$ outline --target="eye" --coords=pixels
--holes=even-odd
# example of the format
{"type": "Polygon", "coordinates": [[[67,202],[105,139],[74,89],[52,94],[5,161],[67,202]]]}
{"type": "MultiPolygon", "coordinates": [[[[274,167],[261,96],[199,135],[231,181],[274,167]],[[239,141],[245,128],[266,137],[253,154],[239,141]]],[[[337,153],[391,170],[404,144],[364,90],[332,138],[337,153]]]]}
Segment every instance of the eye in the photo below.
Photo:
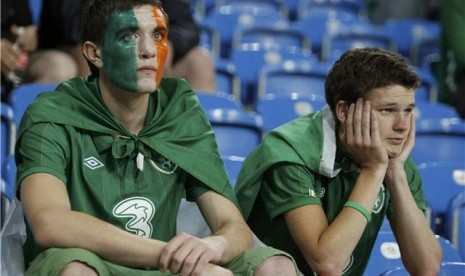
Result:
{"type": "Polygon", "coordinates": [[[165,39],[166,35],[166,32],[162,31],[155,31],[153,34],[153,39],[156,41],[160,41],[164,39],[165,39]]]}
{"type": "Polygon", "coordinates": [[[386,109],[381,109],[380,112],[382,115],[388,115],[392,113],[393,111],[393,109],[389,108],[384,108],[386,109]]]}
{"type": "Polygon", "coordinates": [[[130,42],[131,41],[135,40],[137,37],[136,33],[132,32],[128,33],[126,33],[123,37],[124,41],[130,42]]]}
{"type": "Polygon", "coordinates": [[[404,112],[405,115],[408,115],[413,112],[414,109],[412,108],[407,108],[409,109],[405,109],[404,112]]]}

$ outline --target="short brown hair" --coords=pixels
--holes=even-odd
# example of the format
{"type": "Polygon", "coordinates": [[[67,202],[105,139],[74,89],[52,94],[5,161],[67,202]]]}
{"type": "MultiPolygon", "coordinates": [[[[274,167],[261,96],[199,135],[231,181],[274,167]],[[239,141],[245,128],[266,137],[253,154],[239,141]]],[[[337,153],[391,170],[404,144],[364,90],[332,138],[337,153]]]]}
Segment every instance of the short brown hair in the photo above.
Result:
{"type": "Polygon", "coordinates": [[[415,89],[419,87],[420,81],[417,75],[407,64],[401,56],[393,52],[376,48],[360,48],[345,52],[334,65],[327,76],[325,84],[325,95],[327,103],[333,112],[335,112],[335,105],[341,100],[350,103],[355,103],[358,98],[366,98],[369,93],[374,89],[394,85],[400,85],[409,89],[415,89]]]}

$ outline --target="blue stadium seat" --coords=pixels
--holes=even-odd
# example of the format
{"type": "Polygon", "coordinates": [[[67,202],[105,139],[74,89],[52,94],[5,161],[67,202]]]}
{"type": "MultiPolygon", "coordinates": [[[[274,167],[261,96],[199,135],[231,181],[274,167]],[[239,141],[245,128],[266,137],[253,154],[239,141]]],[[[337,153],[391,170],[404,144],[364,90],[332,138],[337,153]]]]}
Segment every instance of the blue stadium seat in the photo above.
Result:
{"type": "Polygon", "coordinates": [[[393,51],[397,49],[396,45],[387,32],[384,32],[383,28],[364,21],[361,22],[355,23],[340,27],[336,30],[326,33],[323,39],[321,53],[321,60],[326,61],[331,60],[339,57],[348,50],[359,48],[369,47],[380,48],[393,51]]]}
{"type": "Polygon", "coordinates": [[[309,11],[313,10],[316,8],[321,8],[321,7],[344,11],[351,13],[358,16],[366,12],[366,6],[364,0],[300,0],[297,7],[300,18],[305,15],[309,11]]]}
{"type": "Polygon", "coordinates": [[[232,186],[234,187],[243,162],[245,159],[244,157],[236,156],[222,156],[223,162],[224,160],[225,167],[228,173],[229,178],[232,186]]]}
{"type": "MultiPolygon", "coordinates": [[[[465,158],[464,160],[439,162],[423,163],[418,165],[419,172],[423,183],[423,190],[426,202],[428,203],[431,213],[431,227],[434,232],[450,239],[447,232],[446,228],[449,222],[447,221],[450,201],[460,192],[465,192],[465,158]]],[[[434,143],[430,146],[434,147],[434,143]]]]}
{"type": "Polygon", "coordinates": [[[316,56],[312,55],[311,51],[297,47],[275,47],[267,48],[255,43],[248,44],[241,44],[238,48],[234,48],[231,53],[231,60],[236,68],[236,72],[241,81],[241,100],[246,104],[253,104],[257,97],[257,81],[261,68],[266,64],[275,64],[284,63],[290,60],[299,61],[304,60],[315,61],[319,60],[316,56]]]}
{"type": "Polygon", "coordinates": [[[0,159],[1,164],[9,154],[13,154],[14,150],[14,146],[16,138],[16,125],[14,119],[14,114],[13,110],[7,103],[1,102],[1,108],[0,106],[1,116],[1,141],[1,146],[0,150],[1,152],[0,159]]]}
{"type": "Polygon", "coordinates": [[[277,95],[269,94],[264,97],[259,98],[257,101],[257,112],[262,116],[264,132],[269,132],[275,128],[285,123],[297,118],[319,110],[327,104],[323,97],[316,95],[311,95],[295,93],[285,95],[277,95]]]}
{"type": "Polygon", "coordinates": [[[224,59],[215,59],[216,81],[217,90],[223,92],[233,95],[235,99],[240,100],[241,94],[240,90],[241,88],[240,80],[236,73],[236,69],[234,64],[230,60],[224,59]]]}
{"type": "MultiPolygon", "coordinates": [[[[444,262],[442,263],[441,264],[441,268],[439,273],[438,276],[454,276],[465,275],[465,263],[463,262],[444,262]]],[[[397,267],[395,268],[385,272],[379,276],[410,276],[410,275],[406,270],[404,267],[397,267]]]]}
{"type": "Polygon", "coordinates": [[[415,118],[417,122],[428,120],[435,120],[446,119],[461,120],[460,116],[454,107],[450,105],[440,102],[417,101],[414,112],[415,112],[415,118]]]}
{"type": "Polygon", "coordinates": [[[398,52],[408,59],[411,55],[412,47],[415,43],[421,39],[430,38],[439,38],[440,32],[440,24],[436,21],[432,21],[423,19],[415,18],[391,18],[386,21],[384,26],[386,31],[396,43],[398,52]]]}
{"type": "Polygon", "coordinates": [[[3,191],[11,202],[15,195],[15,188],[16,182],[15,184],[16,174],[16,167],[15,158],[13,154],[9,154],[2,162],[1,169],[2,178],[5,182],[5,186],[3,191]]]}
{"type": "Polygon", "coordinates": [[[232,41],[235,31],[239,28],[250,26],[286,26],[288,23],[287,15],[278,9],[273,3],[269,3],[262,1],[258,2],[248,1],[241,1],[241,4],[235,3],[228,3],[216,5],[214,9],[204,18],[203,22],[217,32],[220,38],[220,56],[224,58],[229,58],[232,45],[232,41]]]}
{"type": "MultiPolygon", "coordinates": [[[[364,274],[366,276],[374,276],[383,275],[388,271],[400,269],[404,267],[401,258],[400,249],[393,233],[389,231],[380,231],[374,245],[367,267],[364,274]]],[[[443,254],[442,263],[456,262],[460,262],[462,261],[458,252],[447,239],[441,236],[435,235],[442,248],[443,254]]],[[[443,275],[449,275],[448,273],[443,275]]]]}
{"type": "Polygon", "coordinates": [[[8,102],[13,109],[14,115],[15,123],[19,126],[20,121],[28,105],[41,93],[47,91],[52,91],[56,88],[57,84],[53,83],[54,84],[47,84],[30,83],[26,84],[22,84],[11,91],[10,96],[9,94],[8,102]]]}
{"type": "Polygon", "coordinates": [[[264,97],[268,94],[281,95],[288,95],[292,93],[298,93],[304,95],[318,95],[324,98],[325,90],[325,80],[329,70],[329,66],[310,60],[291,60],[276,64],[267,64],[263,65],[260,71],[257,87],[258,98],[264,97]]]}
{"type": "Polygon", "coordinates": [[[290,23],[290,28],[297,30],[306,35],[310,42],[314,53],[320,56],[324,37],[328,34],[336,31],[343,26],[349,26],[355,24],[368,23],[367,19],[356,15],[350,12],[342,10],[338,10],[330,7],[314,7],[316,8],[309,9],[304,13],[300,15],[296,21],[290,23]]]}
{"type": "Polygon", "coordinates": [[[221,156],[234,156],[245,157],[261,142],[262,136],[262,123],[261,116],[255,113],[246,111],[243,107],[241,103],[233,99],[231,95],[219,94],[213,94],[199,93],[199,100],[206,113],[215,133],[216,140],[218,144],[219,152],[221,156]]]}
{"type": "Polygon", "coordinates": [[[265,47],[279,46],[283,47],[288,46],[292,46],[299,47],[305,49],[311,50],[311,45],[307,37],[301,32],[297,30],[286,28],[288,27],[262,26],[251,26],[253,27],[238,28],[233,38],[232,44],[232,48],[235,48],[244,43],[258,43],[265,47]]]}
{"type": "MultiPolygon", "coordinates": [[[[452,244],[457,248],[461,256],[463,261],[465,261],[465,192],[459,192],[450,202],[447,217],[447,234],[450,239],[452,244]]],[[[463,179],[463,183],[465,186],[465,171],[463,171],[456,177],[460,177],[463,179]]]]}

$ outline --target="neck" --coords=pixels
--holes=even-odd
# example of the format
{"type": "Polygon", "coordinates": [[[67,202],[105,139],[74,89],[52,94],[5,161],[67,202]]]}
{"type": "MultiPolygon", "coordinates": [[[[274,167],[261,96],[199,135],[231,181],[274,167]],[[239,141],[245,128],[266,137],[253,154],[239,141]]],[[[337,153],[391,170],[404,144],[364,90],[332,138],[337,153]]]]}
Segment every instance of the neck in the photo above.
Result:
{"type": "Polygon", "coordinates": [[[150,94],[146,93],[141,93],[129,91],[125,91],[112,85],[108,85],[104,80],[100,79],[99,83],[103,101],[114,115],[118,118],[125,128],[130,132],[137,135],[143,128],[147,113],[150,94]]]}

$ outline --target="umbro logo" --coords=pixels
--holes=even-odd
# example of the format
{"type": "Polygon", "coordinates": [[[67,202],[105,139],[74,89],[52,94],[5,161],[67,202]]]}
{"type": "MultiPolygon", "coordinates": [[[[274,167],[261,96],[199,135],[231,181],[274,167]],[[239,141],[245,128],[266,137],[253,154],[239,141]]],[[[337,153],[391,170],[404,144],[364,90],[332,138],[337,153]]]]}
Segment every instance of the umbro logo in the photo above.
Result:
{"type": "Polygon", "coordinates": [[[104,164],[94,157],[93,156],[84,159],[84,165],[93,170],[104,166],[104,164]]]}

